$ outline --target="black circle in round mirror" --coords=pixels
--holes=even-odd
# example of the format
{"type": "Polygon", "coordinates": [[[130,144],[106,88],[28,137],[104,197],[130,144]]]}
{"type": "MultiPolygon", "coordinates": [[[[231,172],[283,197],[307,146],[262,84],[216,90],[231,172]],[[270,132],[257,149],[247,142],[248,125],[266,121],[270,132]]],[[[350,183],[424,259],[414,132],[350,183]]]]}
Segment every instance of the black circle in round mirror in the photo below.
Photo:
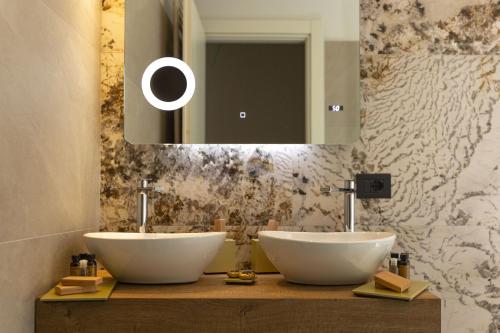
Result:
{"type": "Polygon", "coordinates": [[[170,102],[178,100],[185,92],[187,87],[187,82],[186,78],[182,72],[178,69],[174,67],[166,66],[158,69],[153,75],[150,82],[152,93],[159,99],[166,102],[170,102]]]}

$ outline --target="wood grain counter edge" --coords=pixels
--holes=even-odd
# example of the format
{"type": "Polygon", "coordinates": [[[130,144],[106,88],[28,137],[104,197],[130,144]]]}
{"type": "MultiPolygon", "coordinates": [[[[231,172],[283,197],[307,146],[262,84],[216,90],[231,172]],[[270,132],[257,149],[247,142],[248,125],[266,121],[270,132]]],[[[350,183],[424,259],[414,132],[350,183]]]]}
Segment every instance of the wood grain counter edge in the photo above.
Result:
{"type": "Polygon", "coordinates": [[[441,299],[430,292],[425,292],[410,302],[396,300],[360,297],[353,295],[351,291],[356,286],[314,286],[289,284],[279,275],[259,275],[258,284],[251,286],[233,286],[224,284],[222,275],[208,275],[201,278],[197,283],[177,285],[140,285],[118,284],[109,301],[85,302],[36,302],[35,331],[40,333],[75,332],[106,332],[115,330],[121,332],[285,332],[403,332],[421,333],[441,332],[441,299]]]}

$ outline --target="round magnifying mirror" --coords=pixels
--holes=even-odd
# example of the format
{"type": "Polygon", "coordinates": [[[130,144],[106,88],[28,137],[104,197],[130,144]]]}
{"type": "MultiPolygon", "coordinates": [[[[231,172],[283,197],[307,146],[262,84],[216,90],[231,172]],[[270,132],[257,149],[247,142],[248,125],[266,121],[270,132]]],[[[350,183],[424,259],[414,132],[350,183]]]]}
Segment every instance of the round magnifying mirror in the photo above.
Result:
{"type": "Polygon", "coordinates": [[[195,91],[195,77],[191,69],[186,63],[179,59],[170,57],[164,57],[154,61],[145,69],[142,79],[142,88],[143,94],[147,101],[154,107],[160,110],[167,111],[177,110],[185,106],[191,99],[195,91]]]}

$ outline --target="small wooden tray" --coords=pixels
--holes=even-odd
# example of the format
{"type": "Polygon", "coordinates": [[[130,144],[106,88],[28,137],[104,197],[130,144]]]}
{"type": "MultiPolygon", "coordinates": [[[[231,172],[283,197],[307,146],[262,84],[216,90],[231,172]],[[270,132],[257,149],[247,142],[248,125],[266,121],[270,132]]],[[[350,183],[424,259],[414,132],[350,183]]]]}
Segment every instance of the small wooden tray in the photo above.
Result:
{"type": "Polygon", "coordinates": [[[412,281],[411,285],[407,291],[401,293],[397,292],[387,289],[375,288],[375,282],[371,281],[351,291],[358,296],[378,297],[385,298],[389,298],[410,301],[427,289],[430,285],[430,283],[425,281],[412,281]]]}

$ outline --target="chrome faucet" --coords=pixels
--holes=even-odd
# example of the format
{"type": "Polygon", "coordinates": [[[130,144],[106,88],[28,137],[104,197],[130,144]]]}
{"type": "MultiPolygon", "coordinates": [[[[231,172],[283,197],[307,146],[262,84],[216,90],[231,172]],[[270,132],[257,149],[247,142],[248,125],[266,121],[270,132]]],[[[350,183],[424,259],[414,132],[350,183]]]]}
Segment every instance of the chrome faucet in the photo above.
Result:
{"type": "Polygon", "coordinates": [[[137,200],[137,223],[139,227],[139,233],[146,233],[146,227],[148,216],[148,194],[152,192],[160,193],[164,192],[163,188],[159,187],[151,186],[145,178],[139,182],[137,189],[138,193],[137,200]]]}
{"type": "Polygon", "coordinates": [[[354,232],[355,205],[356,193],[355,184],[355,180],[344,180],[344,187],[340,188],[334,185],[333,186],[321,187],[320,192],[323,193],[344,192],[344,226],[346,232],[354,232]]]}

